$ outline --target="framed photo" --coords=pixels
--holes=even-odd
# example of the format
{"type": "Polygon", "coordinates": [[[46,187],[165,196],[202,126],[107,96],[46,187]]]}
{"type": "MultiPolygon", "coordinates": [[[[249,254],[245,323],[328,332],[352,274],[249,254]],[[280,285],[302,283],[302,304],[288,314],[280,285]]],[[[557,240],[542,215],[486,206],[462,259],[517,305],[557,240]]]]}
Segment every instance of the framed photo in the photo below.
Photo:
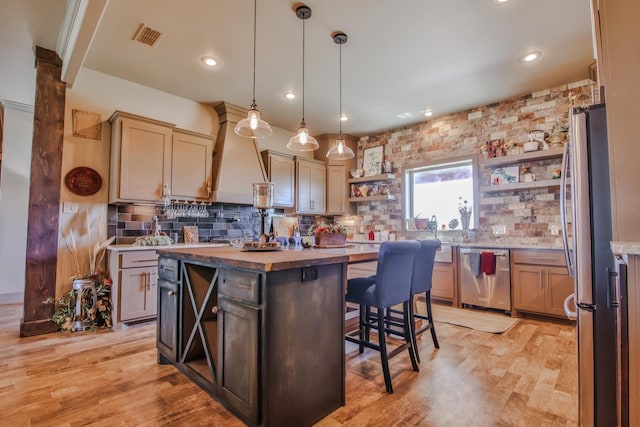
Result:
{"type": "Polygon", "coordinates": [[[365,148],[363,154],[363,168],[365,176],[377,175],[381,173],[381,169],[383,162],[384,148],[383,144],[375,147],[365,148]]]}

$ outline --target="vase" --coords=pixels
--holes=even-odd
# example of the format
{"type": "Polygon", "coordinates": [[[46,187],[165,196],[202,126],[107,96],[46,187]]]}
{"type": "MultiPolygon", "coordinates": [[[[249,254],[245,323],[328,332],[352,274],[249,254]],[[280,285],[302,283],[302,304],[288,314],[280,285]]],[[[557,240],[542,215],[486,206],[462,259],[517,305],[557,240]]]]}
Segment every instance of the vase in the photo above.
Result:
{"type": "Polygon", "coordinates": [[[315,246],[329,246],[344,245],[346,242],[346,236],[341,233],[317,233],[315,236],[315,246]]]}
{"type": "Polygon", "coordinates": [[[469,228],[471,216],[471,214],[462,214],[461,217],[461,221],[462,229],[464,230],[468,230],[469,228]]]}

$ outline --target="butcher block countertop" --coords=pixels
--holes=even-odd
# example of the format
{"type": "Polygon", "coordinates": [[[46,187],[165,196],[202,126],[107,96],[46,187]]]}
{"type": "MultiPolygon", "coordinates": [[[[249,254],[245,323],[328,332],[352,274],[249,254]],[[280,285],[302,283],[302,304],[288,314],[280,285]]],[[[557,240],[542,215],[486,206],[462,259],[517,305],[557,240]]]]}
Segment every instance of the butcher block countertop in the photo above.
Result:
{"type": "Polygon", "coordinates": [[[188,261],[193,261],[205,263],[220,263],[228,266],[266,272],[283,270],[304,267],[340,263],[353,263],[377,260],[379,247],[375,245],[348,245],[344,248],[285,248],[273,251],[245,251],[241,248],[228,246],[212,248],[198,248],[156,247],[158,254],[188,261]]]}

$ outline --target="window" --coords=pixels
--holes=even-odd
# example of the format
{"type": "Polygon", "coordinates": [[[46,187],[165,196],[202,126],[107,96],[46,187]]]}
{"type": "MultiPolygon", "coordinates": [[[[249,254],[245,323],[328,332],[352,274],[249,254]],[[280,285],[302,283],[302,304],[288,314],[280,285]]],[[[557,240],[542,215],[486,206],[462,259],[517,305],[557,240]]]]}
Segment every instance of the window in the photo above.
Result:
{"type": "MultiPolygon", "coordinates": [[[[459,208],[466,201],[466,206],[472,209],[472,213],[469,228],[477,228],[477,210],[474,195],[477,194],[476,187],[476,174],[477,166],[475,158],[467,157],[444,162],[424,164],[405,169],[405,220],[419,218],[430,220],[434,215],[440,229],[444,223],[447,229],[462,229],[461,218],[459,208]]],[[[416,225],[418,230],[425,230],[424,221],[419,221],[416,225]]],[[[413,230],[413,221],[406,221],[406,230],[413,230]]]]}

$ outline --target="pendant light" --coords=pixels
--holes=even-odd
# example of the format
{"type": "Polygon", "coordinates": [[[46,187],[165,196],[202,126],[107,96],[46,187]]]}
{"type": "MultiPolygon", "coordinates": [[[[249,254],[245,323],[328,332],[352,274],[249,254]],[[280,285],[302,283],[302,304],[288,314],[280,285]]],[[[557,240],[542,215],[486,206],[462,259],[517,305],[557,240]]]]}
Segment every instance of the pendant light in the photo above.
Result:
{"type": "Polygon", "coordinates": [[[310,135],[305,123],[304,114],[305,90],[304,92],[305,80],[304,75],[305,51],[305,20],[311,16],[311,9],[305,5],[301,5],[296,8],[296,16],[301,19],[303,24],[302,51],[302,120],[297,134],[289,139],[287,144],[287,148],[294,151],[312,151],[318,149],[319,145],[316,139],[310,135]]]}
{"type": "Polygon", "coordinates": [[[272,130],[269,124],[260,118],[260,113],[257,107],[255,100],[256,50],[256,33],[257,11],[257,0],[254,0],[254,12],[253,35],[253,100],[247,118],[240,120],[234,129],[234,132],[239,136],[251,138],[263,138],[268,137],[272,134],[272,130]]]}
{"type": "Polygon", "coordinates": [[[340,46],[339,75],[339,79],[340,83],[339,88],[339,99],[340,113],[339,124],[340,122],[339,131],[339,135],[335,144],[327,152],[326,157],[333,160],[346,160],[356,157],[353,151],[349,146],[348,147],[342,134],[342,116],[343,118],[342,106],[342,45],[347,42],[347,35],[341,32],[333,33],[334,42],[340,46]]]}

